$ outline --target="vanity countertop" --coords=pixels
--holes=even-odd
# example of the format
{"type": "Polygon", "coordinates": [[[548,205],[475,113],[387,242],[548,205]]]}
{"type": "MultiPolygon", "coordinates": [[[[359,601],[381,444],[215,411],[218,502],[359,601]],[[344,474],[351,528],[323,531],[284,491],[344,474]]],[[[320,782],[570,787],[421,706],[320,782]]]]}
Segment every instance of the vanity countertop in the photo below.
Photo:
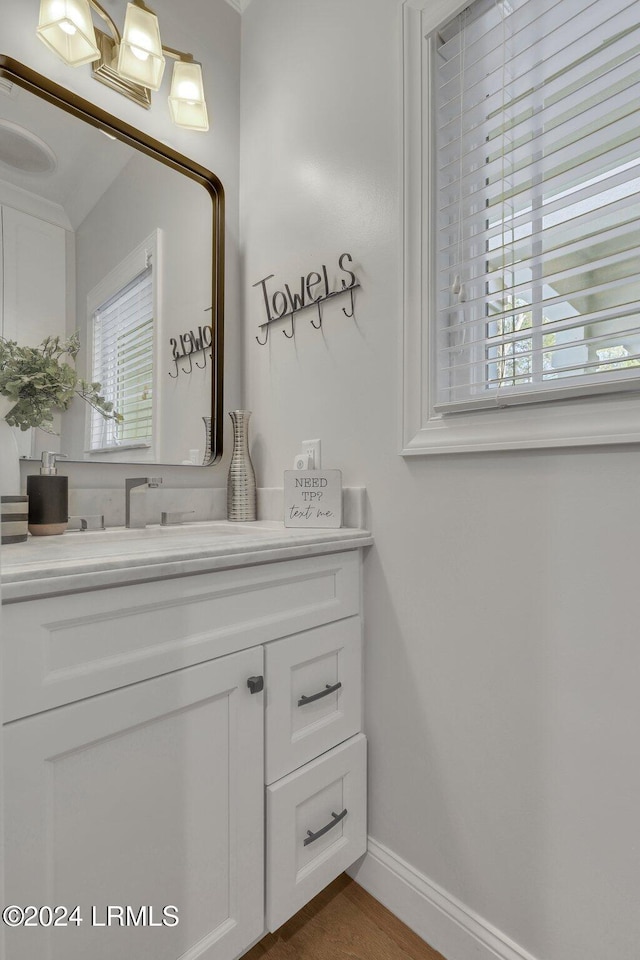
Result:
{"type": "Polygon", "coordinates": [[[29,537],[26,542],[2,547],[1,558],[2,603],[9,603],[42,597],[203,572],[212,570],[328,553],[370,545],[373,541],[370,533],[364,529],[346,528],[333,529],[285,528],[281,521],[264,520],[242,523],[223,521],[196,522],[177,526],[152,526],[142,529],[111,528],[104,531],[75,532],[53,537],[29,537]]]}

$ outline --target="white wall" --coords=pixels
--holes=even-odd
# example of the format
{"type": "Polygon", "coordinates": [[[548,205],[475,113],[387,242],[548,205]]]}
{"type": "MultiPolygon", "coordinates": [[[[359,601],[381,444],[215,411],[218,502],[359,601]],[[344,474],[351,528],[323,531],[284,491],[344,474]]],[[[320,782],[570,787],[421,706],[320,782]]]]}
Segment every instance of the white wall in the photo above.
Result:
{"type": "Polygon", "coordinates": [[[241,224],[245,310],[245,404],[254,411],[254,457],[260,484],[277,485],[303,438],[322,437],[325,467],[342,467],[345,483],[367,485],[375,544],[366,561],[366,722],[370,743],[370,835],[539,960],[636,960],[640,938],[639,764],[640,666],[637,620],[640,452],[638,448],[475,455],[406,459],[399,458],[399,360],[401,317],[401,1],[393,0],[253,0],[243,17],[241,224]],[[361,283],[354,322],[343,317],[340,299],[326,306],[323,332],[310,328],[311,313],[299,313],[295,343],[275,329],[266,348],[254,341],[265,312],[256,282],[271,273],[288,283],[346,250],[354,254],[361,283]]]}
{"type": "MultiPolygon", "coordinates": [[[[225,306],[225,412],[240,405],[240,327],[237,320],[239,310],[238,221],[240,15],[226,0],[191,0],[178,4],[165,0],[154,0],[153,8],[159,17],[163,41],[171,47],[190,52],[202,63],[209,111],[210,129],[207,133],[188,132],[173,125],[169,116],[167,98],[170,81],[170,60],[161,91],[153,95],[152,109],[147,111],[94,80],[89,65],[73,69],[66,66],[39,41],[35,33],[39,4],[34,0],[0,0],[0,52],[21,62],[212,170],[222,181],[226,194],[225,306]]],[[[100,466],[68,465],[71,486],[122,486],[124,477],[130,474],[131,468],[110,464],[100,466]]],[[[163,467],[164,484],[170,486],[225,485],[227,468],[222,464],[204,471],[163,467]]],[[[112,0],[105,7],[121,28],[127,0],[112,0]]],[[[230,422],[225,427],[225,442],[228,449],[231,435],[230,422]]]]}

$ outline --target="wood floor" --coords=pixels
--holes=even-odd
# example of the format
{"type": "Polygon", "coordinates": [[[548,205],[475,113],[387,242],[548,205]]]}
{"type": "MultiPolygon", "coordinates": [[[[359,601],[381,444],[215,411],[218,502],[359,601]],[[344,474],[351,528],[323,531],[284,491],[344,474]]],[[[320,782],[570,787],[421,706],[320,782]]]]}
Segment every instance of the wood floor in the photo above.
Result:
{"type": "Polygon", "coordinates": [[[392,914],[346,875],[342,875],[274,934],[269,934],[246,954],[243,960],[444,960],[441,954],[431,948],[392,914]]]}

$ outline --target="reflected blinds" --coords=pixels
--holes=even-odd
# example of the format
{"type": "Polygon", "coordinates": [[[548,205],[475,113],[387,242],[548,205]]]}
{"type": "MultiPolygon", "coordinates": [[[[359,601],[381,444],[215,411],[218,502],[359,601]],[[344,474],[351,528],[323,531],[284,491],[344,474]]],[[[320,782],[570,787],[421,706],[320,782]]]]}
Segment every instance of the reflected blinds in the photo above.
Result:
{"type": "Polygon", "coordinates": [[[640,0],[478,0],[430,37],[432,108],[437,138],[437,305],[436,316],[437,388],[436,409],[442,412],[583,395],[603,391],[637,388],[640,382],[640,0]]]}
{"type": "Polygon", "coordinates": [[[114,404],[114,409],[124,417],[123,422],[106,421],[93,410],[92,414],[90,448],[94,451],[132,445],[152,443],[153,331],[153,286],[152,267],[149,266],[95,311],[93,318],[93,379],[102,385],[102,394],[114,404]]]}

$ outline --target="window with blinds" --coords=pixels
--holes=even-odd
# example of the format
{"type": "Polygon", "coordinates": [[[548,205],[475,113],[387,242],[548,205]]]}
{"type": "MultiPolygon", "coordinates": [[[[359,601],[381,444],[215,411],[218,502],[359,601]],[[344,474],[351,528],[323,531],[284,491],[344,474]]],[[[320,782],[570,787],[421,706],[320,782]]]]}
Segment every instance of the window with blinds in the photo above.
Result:
{"type": "Polygon", "coordinates": [[[434,410],[441,415],[483,407],[567,398],[640,388],[640,0],[478,0],[429,35],[431,108],[436,130],[435,184],[437,249],[435,253],[436,307],[432,333],[435,364],[434,410]]]}
{"type": "Polygon", "coordinates": [[[115,409],[123,418],[121,422],[103,419],[96,411],[92,411],[90,435],[90,450],[94,452],[117,449],[127,446],[149,445],[152,440],[153,418],[153,273],[151,264],[93,312],[93,347],[92,380],[100,382],[102,395],[113,403],[115,409]]]}

